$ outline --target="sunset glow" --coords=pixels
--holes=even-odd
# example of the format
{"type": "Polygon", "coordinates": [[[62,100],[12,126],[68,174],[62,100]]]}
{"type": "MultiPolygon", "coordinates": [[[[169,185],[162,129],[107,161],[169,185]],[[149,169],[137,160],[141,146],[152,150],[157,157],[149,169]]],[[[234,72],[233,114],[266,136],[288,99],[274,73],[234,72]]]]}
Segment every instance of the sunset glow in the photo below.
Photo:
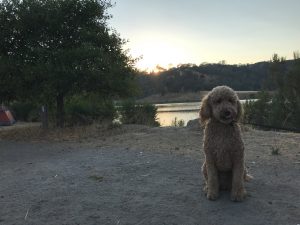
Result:
{"type": "Polygon", "coordinates": [[[187,55],[186,51],[173,41],[173,40],[161,38],[145,38],[135,43],[134,45],[130,46],[130,53],[135,57],[141,57],[136,66],[140,69],[145,70],[148,72],[158,72],[161,68],[167,69],[175,65],[185,62],[187,59],[187,55]]]}
{"type": "Polygon", "coordinates": [[[300,29],[298,29],[300,17],[299,11],[300,1],[296,0],[268,0],[238,1],[234,0],[226,1],[216,1],[192,0],[185,4],[179,1],[162,1],[156,0],[150,1],[128,0],[124,1],[116,0],[116,6],[111,9],[113,17],[110,21],[111,26],[115,28],[120,33],[121,37],[129,40],[127,46],[131,55],[135,58],[142,56],[143,58],[137,62],[136,67],[143,70],[152,71],[159,65],[164,68],[181,64],[190,63],[198,65],[202,63],[217,63],[224,60],[228,64],[244,64],[270,60],[274,52],[290,60],[293,56],[293,51],[299,51],[300,29]]]}

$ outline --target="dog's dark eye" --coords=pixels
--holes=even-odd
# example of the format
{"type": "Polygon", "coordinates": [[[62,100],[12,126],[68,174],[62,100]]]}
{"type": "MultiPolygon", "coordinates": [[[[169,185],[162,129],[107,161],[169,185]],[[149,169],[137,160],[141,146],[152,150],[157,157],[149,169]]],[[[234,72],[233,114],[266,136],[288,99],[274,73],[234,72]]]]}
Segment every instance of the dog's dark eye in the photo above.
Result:
{"type": "Polygon", "coordinates": [[[222,99],[217,99],[216,102],[218,104],[220,104],[222,101],[222,99]]]}

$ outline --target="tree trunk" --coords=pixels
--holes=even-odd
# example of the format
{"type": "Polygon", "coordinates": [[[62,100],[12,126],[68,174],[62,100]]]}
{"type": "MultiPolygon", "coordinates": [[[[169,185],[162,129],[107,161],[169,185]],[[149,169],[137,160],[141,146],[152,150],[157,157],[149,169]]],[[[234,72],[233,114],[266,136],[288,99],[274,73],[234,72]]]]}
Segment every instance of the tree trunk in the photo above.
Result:
{"type": "Polygon", "coordinates": [[[57,96],[56,103],[57,101],[57,114],[56,118],[57,122],[57,127],[63,128],[64,126],[64,95],[61,93],[60,92],[57,96]]]}

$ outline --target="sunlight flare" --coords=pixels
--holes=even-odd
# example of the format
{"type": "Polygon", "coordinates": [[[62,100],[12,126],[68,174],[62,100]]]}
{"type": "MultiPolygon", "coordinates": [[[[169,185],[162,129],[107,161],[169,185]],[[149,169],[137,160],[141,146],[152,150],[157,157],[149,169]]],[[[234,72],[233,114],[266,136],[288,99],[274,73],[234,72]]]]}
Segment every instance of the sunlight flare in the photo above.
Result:
{"type": "Polygon", "coordinates": [[[169,68],[186,61],[187,56],[185,50],[179,47],[181,45],[175,44],[172,40],[162,39],[144,39],[139,42],[132,47],[131,52],[133,55],[138,57],[140,56],[142,57],[135,66],[140,69],[145,70],[148,72],[158,72],[169,68]]]}

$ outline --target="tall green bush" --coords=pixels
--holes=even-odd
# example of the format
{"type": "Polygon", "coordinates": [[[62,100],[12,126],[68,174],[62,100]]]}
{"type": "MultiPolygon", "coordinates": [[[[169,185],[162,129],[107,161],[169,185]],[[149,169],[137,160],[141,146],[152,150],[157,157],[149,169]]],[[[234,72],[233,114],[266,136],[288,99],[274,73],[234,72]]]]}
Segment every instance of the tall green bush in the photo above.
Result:
{"type": "Polygon", "coordinates": [[[9,107],[11,110],[15,119],[19,121],[32,122],[38,121],[40,116],[39,115],[39,111],[35,104],[34,104],[30,102],[22,102],[16,101],[12,103],[11,103],[9,107]]]}
{"type": "Polygon", "coordinates": [[[265,92],[261,92],[258,96],[258,101],[247,101],[244,105],[244,116],[243,121],[246,123],[261,125],[266,125],[275,127],[288,128],[300,128],[300,121],[298,116],[300,112],[299,109],[300,104],[298,105],[289,101],[283,97],[280,93],[276,93],[272,98],[268,96],[265,92]]]}
{"type": "Polygon", "coordinates": [[[74,96],[66,102],[66,121],[68,125],[80,125],[89,124],[95,121],[100,121],[105,120],[112,121],[116,116],[116,109],[111,99],[104,99],[99,97],[95,95],[90,95],[88,96],[74,96]]]}
{"type": "Polygon", "coordinates": [[[261,124],[269,124],[269,115],[271,106],[270,105],[271,98],[269,94],[266,92],[259,92],[257,95],[257,101],[249,100],[244,104],[244,122],[248,123],[261,124]]]}
{"type": "Polygon", "coordinates": [[[153,126],[160,126],[159,122],[156,121],[157,117],[157,109],[154,105],[150,104],[138,104],[134,101],[130,100],[125,100],[127,101],[122,102],[120,106],[121,122],[125,124],[141,124],[153,126]]]}

